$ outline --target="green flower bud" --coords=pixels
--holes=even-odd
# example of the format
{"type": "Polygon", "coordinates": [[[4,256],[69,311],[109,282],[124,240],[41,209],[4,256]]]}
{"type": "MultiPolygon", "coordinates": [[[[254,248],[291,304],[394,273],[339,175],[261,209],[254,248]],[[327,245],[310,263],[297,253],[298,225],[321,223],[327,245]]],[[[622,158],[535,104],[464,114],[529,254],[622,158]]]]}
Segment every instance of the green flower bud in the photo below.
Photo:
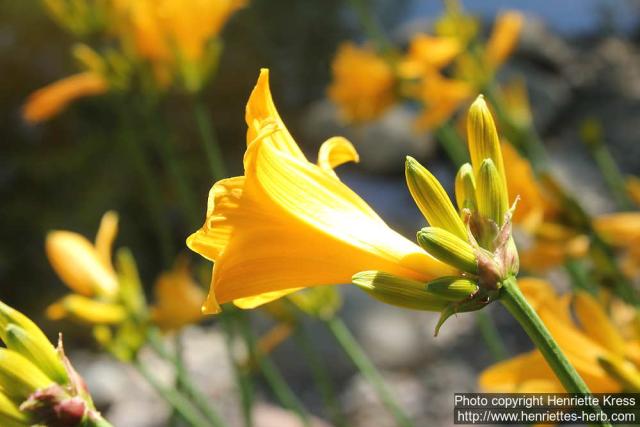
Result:
{"type": "Polygon", "coordinates": [[[470,297],[477,292],[478,288],[477,283],[464,277],[450,276],[444,276],[427,283],[426,288],[428,292],[448,300],[451,301],[460,301],[470,297]]]}
{"type": "Polygon", "coordinates": [[[505,214],[508,209],[508,195],[505,190],[501,177],[494,163],[491,159],[485,159],[482,164],[479,170],[477,184],[477,191],[476,195],[479,214],[485,218],[491,219],[499,226],[503,224],[505,219],[505,214]]]}
{"type": "Polygon", "coordinates": [[[445,229],[460,238],[465,239],[467,234],[465,226],[446,192],[436,178],[425,168],[414,159],[408,156],[406,157],[406,179],[408,187],[412,196],[420,210],[427,220],[430,226],[437,227],[445,229]]]}
{"type": "Polygon", "coordinates": [[[468,242],[443,229],[435,227],[426,227],[419,231],[417,235],[417,240],[421,247],[439,260],[468,273],[477,274],[478,270],[476,256],[472,247],[468,242]]]}
{"type": "Polygon", "coordinates": [[[28,359],[16,352],[8,349],[0,348],[0,388],[9,396],[13,398],[25,400],[35,391],[53,384],[53,381],[49,378],[32,363],[28,359]]]}
{"type": "Polygon", "coordinates": [[[472,167],[469,163],[466,163],[460,167],[455,179],[455,191],[456,199],[459,210],[466,209],[473,211],[477,209],[476,196],[476,185],[472,167]]]}
{"type": "Polygon", "coordinates": [[[352,282],[371,296],[376,299],[384,303],[405,308],[428,311],[440,311],[445,308],[448,303],[446,299],[436,296],[425,290],[425,284],[414,280],[399,277],[379,271],[365,271],[355,274],[352,278],[352,282]]]}

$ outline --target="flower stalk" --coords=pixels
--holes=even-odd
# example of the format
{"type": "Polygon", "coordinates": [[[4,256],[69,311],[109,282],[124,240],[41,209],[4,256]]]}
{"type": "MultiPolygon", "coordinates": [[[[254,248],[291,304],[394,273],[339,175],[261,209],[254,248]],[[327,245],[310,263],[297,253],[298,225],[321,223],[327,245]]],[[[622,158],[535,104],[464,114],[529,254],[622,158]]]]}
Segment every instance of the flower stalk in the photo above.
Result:
{"type": "Polygon", "coordinates": [[[225,178],[227,174],[225,165],[223,161],[222,154],[214,128],[210,118],[210,113],[204,103],[199,99],[195,99],[193,107],[197,126],[200,136],[202,145],[208,160],[211,175],[216,181],[225,178]]]}
{"type": "MultiPolygon", "coordinates": [[[[528,302],[520,290],[515,277],[509,276],[501,282],[500,301],[519,323],[536,346],[568,393],[592,394],[589,388],[568,360],[557,343],[533,308],[528,302]]],[[[602,413],[602,409],[597,405],[592,405],[591,410],[596,414],[602,413]]],[[[605,422],[598,424],[604,427],[611,425],[605,422]]]]}
{"type": "Polygon", "coordinates": [[[374,388],[383,403],[392,414],[399,426],[404,427],[413,427],[413,423],[394,399],[392,394],[385,384],[384,380],[348,328],[344,322],[338,316],[323,320],[326,325],[352,361],[374,388]]]}

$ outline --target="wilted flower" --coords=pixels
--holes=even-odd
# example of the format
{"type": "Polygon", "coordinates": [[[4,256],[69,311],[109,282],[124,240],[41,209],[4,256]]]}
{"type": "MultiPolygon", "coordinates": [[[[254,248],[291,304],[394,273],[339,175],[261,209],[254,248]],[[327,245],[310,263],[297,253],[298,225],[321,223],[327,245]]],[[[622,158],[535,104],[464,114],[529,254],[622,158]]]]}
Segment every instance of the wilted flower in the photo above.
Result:
{"type": "Polygon", "coordinates": [[[109,425],[96,410],[82,378],[77,374],[64,354],[61,340],[56,350],[51,344],[41,330],[28,318],[16,310],[0,302],[0,337],[7,348],[0,347],[0,425],[8,427],[25,427],[34,425],[61,426],[98,425],[108,427],[109,425]]]}
{"type": "MultiPolygon", "coordinates": [[[[569,294],[558,296],[550,284],[542,280],[525,278],[519,280],[521,289],[569,360],[593,392],[599,393],[627,391],[638,392],[640,385],[640,374],[638,370],[640,359],[640,346],[637,338],[630,340],[623,337],[607,315],[605,310],[599,301],[587,293],[579,292],[572,296],[569,294]],[[570,304],[573,298],[575,314],[580,323],[579,327],[571,316],[570,304]]],[[[487,392],[562,392],[564,389],[538,351],[533,351],[496,364],[484,371],[479,379],[480,387],[487,392]]]]}
{"type": "Polygon", "coordinates": [[[248,126],[244,176],[229,178],[216,183],[210,193],[206,222],[201,229],[189,237],[186,245],[208,259],[215,261],[210,293],[203,308],[206,313],[219,312],[219,304],[231,301],[244,308],[254,307],[305,287],[350,283],[352,274],[367,269],[380,269],[403,277],[425,280],[454,273],[454,269],[445,265],[388,227],[370,207],[337,178],[333,168],[345,162],[357,160],[357,154],[349,142],[341,138],[331,138],[321,146],[317,165],[308,161],[292,138],[278,114],[272,99],[268,84],[268,71],[263,69],[247,105],[246,119],[248,126]]]}
{"type": "Polygon", "coordinates": [[[387,59],[378,55],[371,46],[358,47],[352,43],[345,43],[340,46],[332,64],[333,80],[328,90],[328,96],[338,105],[345,120],[353,122],[363,122],[375,119],[396,102],[397,98],[395,91],[396,79],[393,68],[387,59]]]}

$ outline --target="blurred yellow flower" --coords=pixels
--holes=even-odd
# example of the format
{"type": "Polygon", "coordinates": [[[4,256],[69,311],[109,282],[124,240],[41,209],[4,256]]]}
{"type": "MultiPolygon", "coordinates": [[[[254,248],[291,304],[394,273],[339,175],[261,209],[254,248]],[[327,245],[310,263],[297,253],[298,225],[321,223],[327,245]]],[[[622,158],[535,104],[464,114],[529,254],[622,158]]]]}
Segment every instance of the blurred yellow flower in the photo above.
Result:
{"type": "Polygon", "coordinates": [[[36,91],[30,95],[25,104],[22,112],[24,119],[28,122],[33,124],[48,120],[63,111],[73,102],[81,98],[104,94],[108,91],[108,84],[104,77],[99,74],[92,72],[84,72],[70,76],[48,85],[36,91]]]}
{"type": "Polygon", "coordinates": [[[220,312],[219,304],[231,301],[244,308],[251,308],[305,287],[351,283],[352,275],[362,270],[380,269],[400,276],[424,280],[453,273],[453,269],[438,261],[416,245],[389,228],[367,204],[337,178],[333,168],[345,162],[358,160],[357,154],[349,142],[341,138],[331,138],[323,144],[319,153],[318,166],[309,162],[289,133],[277,112],[268,86],[268,70],[263,70],[247,104],[246,119],[248,126],[247,139],[248,147],[244,159],[245,175],[219,181],[211,188],[207,212],[207,219],[203,227],[188,238],[186,245],[206,258],[215,261],[210,292],[203,308],[205,313],[220,312]]]}
{"type": "MultiPolygon", "coordinates": [[[[574,296],[575,312],[581,327],[576,324],[571,315],[570,309],[571,295],[558,296],[550,284],[540,279],[525,278],[519,280],[521,289],[569,360],[594,393],[620,392],[626,385],[630,372],[633,376],[637,366],[637,340],[627,341],[621,336],[598,301],[586,293],[579,293],[574,296]]],[[[479,385],[485,392],[562,392],[564,389],[538,351],[533,351],[496,364],[485,370],[479,378],[479,385]]]]}
{"type": "Polygon", "coordinates": [[[460,44],[462,48],[466,49],[469,43],[476,38],[479,30],[479,22],[473,17],[464,13],[458,0],[444,0],[445,12],[436,21],[434,26],[435,32],[438,36],[455,38],[460,44]]]}
{"type": "Polygon", "coordinates": [[[627,191],[630,197],[637,206],[640,206],[640,178],[633,176],[629,176],[626,181],[626,185],[627,191]]]}
{"type": "Polygon", "coordinates": [[[363,122],[375,119],[396,102],[394,70],[389,62],[377,54],[373,48],[369,46],[359,47],[352,43],[342,43],[332,63],[333,80],[328,89],[328,97],[338,105],[345,120],[353,122],[363,122]]]}
{"type": "Polygon", "coordinates": [[[622,212],[599,216],[594,219],[594,228],[607,243],[623,252],[620,262],[622,268],[625,274],[632,279],[640,276],[640,213],[636,212],[622,212]]]}
{"type": "Polygon", "coordinates": [[[153,322],[164,331],[176,330],[200,320],[202,316],[200,309],[205,298],[205,294],[192,276],[186,259],[178,259],[172,270],[161,274],[156,281],[154,288],[155,304],[151,310],[151,317],[153,322]]]}
{"type": "Polygon", "coordinates": [[[148,61],[160,86],[167,86],[175,76],[180,77],[186,88],[192,92],[200,89],[207,75],[217,64],[220,46],[215,41],[223,27],[232,14],[247,4],[247,0],[137,0],[135,1],[122,1],[115,7],[117,20],[116,32],[126,46],[131,46],[134,55],[140,59],[148,61]]]}
{"type": "Polygon", "coordinates": [[[542,272],[562,264],[569,258],[578,258],[585,255],[589,247],[589,241],[588,237],[559,222],[557,206],[548,195],[546,189],[537,180],[530,163],[519,154],[514,147],[507,143],[502,143],[502,150],[505,166],[505,172],[509,186],[510,200],[520,195],[520,201],[514,215],[514,223],[523,231],[528,238],[519,243],[520,260],[523,268],[529,271],[542,272]]]}
{"type": "Polygon", "coordinates": [[[473,95],[472,88],[464,82],[447,78],[442,75],[440,70],[451,62],[461,52],[461,46],[456,39],[449,37],[434,37],[424,34],[418,34],[411,40],[407,54],[399,64],[398,71],[402,95],[410,99],[416,100],[421,103],[421,111],[416,122],[417,127],[421,129],[435,128],[447,120],[457,109],[461,103],[473,95]]]}
{"type": "Polygon", "coordinates": [[[521,13],[514,11],[506,11],[497,16],[491,35],[485,46],[485,62],[494,70],[500,67],[516,48],[524,22],[524,18],[521,13]]]}
{"type": "Polygon", "coordinates": [[[118,290],[118,279],[111,263],[111,256],[112,244],[116,236],[118,218],[115,212],[109,211],[103,216],[94,244],[78,233],[67,231],[51,231],[47,236],[45,245],[47,256],[53,268],[63,282],[76,293],[87,296],[114,296],[118,290]]]}

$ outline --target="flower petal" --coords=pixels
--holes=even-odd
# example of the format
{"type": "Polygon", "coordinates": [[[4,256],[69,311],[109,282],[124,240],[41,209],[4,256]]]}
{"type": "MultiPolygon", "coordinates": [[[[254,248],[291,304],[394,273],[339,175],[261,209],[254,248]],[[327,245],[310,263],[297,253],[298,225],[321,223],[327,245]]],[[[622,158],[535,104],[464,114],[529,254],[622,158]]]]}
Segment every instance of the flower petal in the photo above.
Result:
{"type": "Polygon", "coordinates": [[[352,143],[345,138],[341,137],[332,137],[323,143],[320,148],[318,156],[318,166],[331,175],[336,176],[333,169],[347,162],[359,162],[359,156],[352,143]]]}
{"type": "Polygon", "coordinates": [[[118,232],[118,216],[116,212],[112,211],[108,211],[103,216],[96,236],[95,243],[96,252],[97,252],[105,266],[109,268],[113,268],[111,259],[112,255],[112,246],[118,232]]]}
{"type": "MultiPolygon", "coordinates": [[[[223,248],[216,244],[221,240],[215,233],[211,239],[214,244],[208,248],[206,238],[213,233],[205,228],[189,239],[190,248],[215,259],[212,288],[205,311],[214,310],[217,304],[270,292],[312,286],[350,283],[352,274],[367,269],[378,269],[402,276],[427,280],[436,276],[456,273],[452,269],[436,260],[411,242],[390,229],[365,202],[343,184],[316,166],[283,153],[271,144],[269,139],[254,142],[247,155],[247,176],[243,192],[233,209],[221,213],[230,229],[231,237],[223,248]]],[[[254,306],[260,303],[259,299],[239,303],[244,306],[254,306]]],[[[218,216],[214,213],[210,216],[215,220],[218,216]]]]}
{"type": "Polygon", "coordinates": [[[73,232],[65,231],[54,231],[47,234],[46,245],[46,252],[52,266],[62,281],[74,291],[80,294],[90,296],[99,293],[112,295],[117,291],[118,283],[114,271],[104,265],[94,246],[83,236],[73,232]]]}
{"type": "Polygon", "coordinates": [[[84,72],[67,77],[50,84],[36,91],[30,95],[23,108],[23,115],[26,121],[33,124],[48,120],[63,111],[71,103],[79,98],[97,95],[107,92],[108,88],[108,82],[100,75],[93,72],[84,72]]]}
{"type": "Polygon", "coordinates": [[[306,160],[304,155],[291,136],[276,109],[273,101],[269,85],[269,69],[261,69],[257,83],[250,96],[246,109],[245,119],[248,126],[247,137],[248,146],[258,139],[268,139],[278,149],[294,157],[302,160],[306,160]]]}

